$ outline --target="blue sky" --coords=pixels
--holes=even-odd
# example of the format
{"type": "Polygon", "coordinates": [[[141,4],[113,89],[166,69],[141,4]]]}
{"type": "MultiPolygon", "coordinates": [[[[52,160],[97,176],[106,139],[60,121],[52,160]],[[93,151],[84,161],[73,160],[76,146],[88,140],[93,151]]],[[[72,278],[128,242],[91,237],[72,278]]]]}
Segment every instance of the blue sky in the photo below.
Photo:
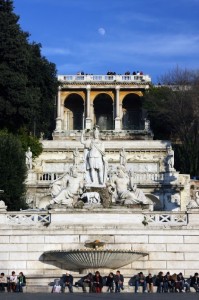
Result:
{"type": "Polygon", "coordinates": [[[23,30],[31,34],[30,40],[42,44],[42,54],[56,64],[58,74],[75,74],[79,71],[96,74],[105,74],[109,71],[114,71],[118,74],[122,74],[126,71],[142,71],[152,77],[153,82],[157,82],[159,77],[177,66],[194,70],[199,69],[199,0],[14,0],[15,13],[20,16],[20,24],[23,30]]]}

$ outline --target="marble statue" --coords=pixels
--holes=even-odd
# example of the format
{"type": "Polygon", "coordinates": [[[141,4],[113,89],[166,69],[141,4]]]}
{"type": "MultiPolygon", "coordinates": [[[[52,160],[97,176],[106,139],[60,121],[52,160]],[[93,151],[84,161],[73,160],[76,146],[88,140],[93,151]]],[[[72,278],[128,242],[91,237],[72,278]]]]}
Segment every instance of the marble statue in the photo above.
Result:
{"type": "Polygon", "coordinates": [[[167,147],[167,155],[166,159],[167,165],[168,170],[173,170],[174,168],[174,152],[171,146],[167,147]]]}
{"type": "Polygon", "coordinates": [[[137,189],[137,184],[133,183],[132,187],[130,184],[130,188],[131,188],[128,192],[123,195],[124,203],[124,205],[135,204],[151,204],[147,199],[144,194],[142,190],[138,188],[137,189]]]}
{"type": "Polygon", "coordinates": [[[120,167],[118,167],[117,170],[117,174],[111,178],[111,180],[109,188],[109,192],[111,193],[114,200],[112,201],[118,203],[123,204],[123,196],[127,191],[128,193],[129,182],[129,178],[127,174],[125,172],[124,168],[120,167]]]}
{"type": "Polygon", "coordinates": [[[98,192],[86,192],[81,195],[81,199],[87,198],[85,199],[87,199],[87,203],[90,204],[100,204],[100,196],[98,192]]]}
{"type": "Polygon", "coordinates": [[[187,206],[188,209],[199,208],[199,190],[196,190],[195,193],[194,198],[190,200],[187,206]]]}
{"type": "Polygon", "coordinates": [[[73,151],[73,165],[75,166],[79,166],[80,162],[80,154],[78,150],[78,148],[74,148],[76,149],[73,151]]]}
{"type": "Polygon", "coordinates": [[[120,152],[120,165],[123,165],[125,167],[127,163],[127,157],[125,156],[127,156],[125,151],[123,147],[122,150],[120,152]]]}
{"type": "Polygon", "coordinates": [[[25,153],[26,161],[26,165],[29,170],[33,169],[32,168],[32,153],[30,147],[28,147],[28,149],[25,153]]]}
{"type": "Polygon", "coordinates": [[[81,142],[84,146],[85,150],[85,159],[86,181],[87,185],[94,186],[106,185],[105,184],[107,176],[107,164],[105,154],[104,144],[100,141],[99,136],[99,130],[97,126],[96,126],[93,131],[93,138],[88,140],[84,140],[84,129],[82,132],[81,138],[81,142]]]}
{"type": "Polygon", "coordinates": [[[79,197],[79,196],[83,191],[83,184],[84,186],[82,175],[80,174],[75,166],[74,165],[71,169],[71,174],[67,174],[63,176],[60,180],[61,184],[63,184],[64,185],[60,186],[60,190],[59,192],[58,185],[58,180],[53,183],[55,184],[52,184],[52,192],[51,190],[52,199],[50,200],[50,204],[57,204],[64,205],[68,207],[73,207],[74,205],[77,201],[79,197]],[[56,195],[55,192],[57,189],[58,193],[56,195]]]}
{"type": "Polygon", "coordinates": [[[137,188],[137,186],[134,182],[132,177],[129,178],[128,174],[126,172],[125,168],[121,165],[118,169],[117,175],[112,179],[109,190],[115,197],[115,202],[121,204],[125,205],[136,204],[151,204],[144,194],[142,190],[137,188]]]}
{"type": "Polygon", "coordinates": [[[144,126],[146,131],[149,131],[150,129],[150,120],[146,118],[144,120],[144,126]]]}

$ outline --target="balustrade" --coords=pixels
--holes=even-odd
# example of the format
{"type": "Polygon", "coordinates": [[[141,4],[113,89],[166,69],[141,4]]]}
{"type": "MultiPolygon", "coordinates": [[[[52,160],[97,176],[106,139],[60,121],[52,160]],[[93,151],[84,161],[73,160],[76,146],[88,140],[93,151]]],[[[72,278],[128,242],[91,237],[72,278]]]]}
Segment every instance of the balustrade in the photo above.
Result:
{"type": "Polygon", "coordinates": [[[150,79],[149,75],[59,75],[58,78],[59,81],[66,82],[76,82],[74,81],[81,82],[139,82],[144,83],[151,82],[151,77],[150,79]]]}

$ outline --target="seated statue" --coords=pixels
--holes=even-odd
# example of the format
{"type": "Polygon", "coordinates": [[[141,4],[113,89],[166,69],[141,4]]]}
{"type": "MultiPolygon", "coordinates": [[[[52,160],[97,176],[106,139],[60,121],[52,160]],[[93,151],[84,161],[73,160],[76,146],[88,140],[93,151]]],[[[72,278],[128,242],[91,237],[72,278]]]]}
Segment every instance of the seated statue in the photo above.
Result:
{"type": "Polygon", "coordinates": [[[112,196],[113,200],[111,201],[114,202],[123,204],[123,200],[122,195],[128,192],[129,182],[129,178],[125,171],[124,167],[121,166],[117,168],[117,173],[112,176],[114,177],[110,178],[109,192],[113,195],[112,196]]]}
{"type": "Polygon", "coordinates": [[[147,199],[144,194],[142,190],[137,188],[137,185],[135,184],[133,184],[130,191],[129,191],[125,194],[122,195],[124,200],[124,205],[135,204],[151,204],[147,199]]]}
{"type": "Polygon", "coordinates": [[[129,177],[125,171],[125,168],[121,165],[118,169],[117,175],[112,178],[109,190],[110,192],[112,187],[112,194],[116,193],[115,194],[116,203],[120,203],[124,205],[139,204],[151,204],[151,202],[147,200],[147,199],[142,190],[138,189],[136,184],[133,182],[133,178],[128,179],[130,178],[129,177]]]}
{"type": "Polygon", "coordinates": [[[59,185],[60,182],[57,180],[54,184],[56,185],[52,185],[52,192],[51,190],[52,199],[50,200],[50,204],[57,204],[64,205],[68,207],[73,207],[74,205],[77,201],[80,194],[82,193],[83,189],[83,178],[78,172],[77,168],[75,166],[71,168],[71,173],[72,174],[63,176],[60,180],[61,181],[63,185],[59,185]],[[56,195],[56,191],[58,192],[56,195]]]}

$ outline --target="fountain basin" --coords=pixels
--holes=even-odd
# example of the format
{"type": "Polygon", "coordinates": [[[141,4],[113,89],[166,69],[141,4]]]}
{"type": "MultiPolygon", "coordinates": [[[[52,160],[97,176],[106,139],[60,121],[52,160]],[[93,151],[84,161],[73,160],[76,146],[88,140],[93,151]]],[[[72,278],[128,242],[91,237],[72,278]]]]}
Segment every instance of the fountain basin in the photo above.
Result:
{"type": "Polygon", "coordinates": [[[95,249],[79,249],[77,250],[70,250],[50,251],[44,252],[44,257],[49,260],[57,261],[63,264],[67,269],[75,271],[80,271],[86,269],[97,269],[104,268],[113,269],[117,269],[124,266],[129,264],[136,260],[149,254],[147,253],[137,252],[130,250],[121,250],[101,249],[103,250],[95,249]]]}

